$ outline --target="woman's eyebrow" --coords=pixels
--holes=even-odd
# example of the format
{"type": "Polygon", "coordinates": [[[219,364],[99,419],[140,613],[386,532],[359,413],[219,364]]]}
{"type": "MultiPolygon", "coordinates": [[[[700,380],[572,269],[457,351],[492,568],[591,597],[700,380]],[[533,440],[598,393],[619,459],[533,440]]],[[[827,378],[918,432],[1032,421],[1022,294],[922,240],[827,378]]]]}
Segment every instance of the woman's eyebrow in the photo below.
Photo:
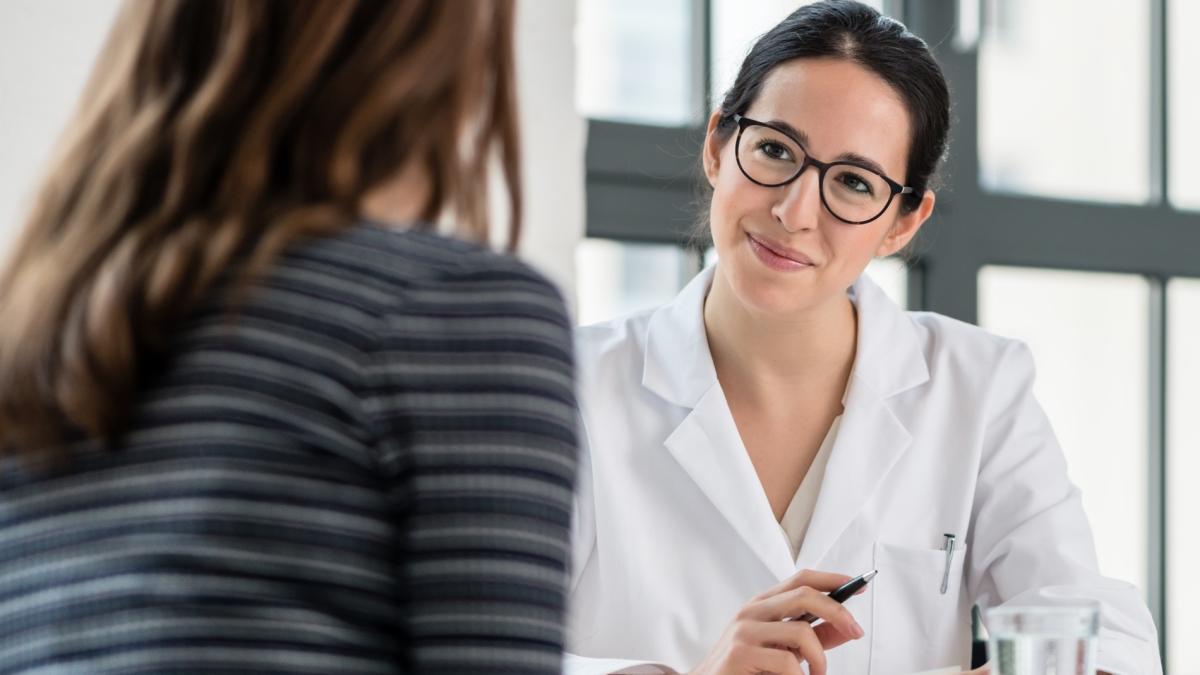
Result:
{"type": "Polygon", "coordinates": [[[778,119],[772,119],[767,123],[783,131],[801,144],[805,146],[809,145],[809,137],[805,132],[798,130],[785,121],[778,119]]]}
{"type": "MultiPolygon", "coordinates": [[[[886,172],[879,163],[858,153],[846,152],[838,155],[833,161],[846,161],[860,165],[877,173],[886,176],[886,172]]],[[[806,148],[809,144],[809,138],[806,132],[796,129],[785,121],[778,119],[772,119],[767,123],[786,133],[806,148]]]]}
{"type": "Polygon", "coordinates": [[[835,158],[835,161],[848,161],[863,167],[869,169],[882,176],[886,176],[887,174],[880,164],[866,157],[856,153],[849,152],[847,153],[842,153],[835,158]]]}

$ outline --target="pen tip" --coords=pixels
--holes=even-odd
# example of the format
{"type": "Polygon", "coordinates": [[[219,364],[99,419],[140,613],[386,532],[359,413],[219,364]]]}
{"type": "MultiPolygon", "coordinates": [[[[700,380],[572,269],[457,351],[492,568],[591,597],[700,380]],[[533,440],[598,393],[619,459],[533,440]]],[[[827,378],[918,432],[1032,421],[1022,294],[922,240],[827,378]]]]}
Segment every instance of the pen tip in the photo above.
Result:
{"type": "Polygon", "coordinates": [[[874,570],[863,576],[864,582],[869,582],[878,574],[878,570],[874,570]]]}

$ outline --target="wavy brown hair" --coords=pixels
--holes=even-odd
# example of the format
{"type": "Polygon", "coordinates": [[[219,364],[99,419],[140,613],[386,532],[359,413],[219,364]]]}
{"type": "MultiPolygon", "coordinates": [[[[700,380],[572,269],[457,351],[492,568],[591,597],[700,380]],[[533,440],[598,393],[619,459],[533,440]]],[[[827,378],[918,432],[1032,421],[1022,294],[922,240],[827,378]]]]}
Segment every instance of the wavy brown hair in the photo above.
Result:
{"type": "Polygon", "coordinates": [[[65,457],[59,446],[73,436],[109,438],[122,431],[146,364],[162,354],[174,327],[222,282],[248,282],[297,239],[334,233],[354,223],[365,193],[412,166],[418,168],[431,185],[421,211],[427,228],[440,219],[457,223],[461,236],[483,242],[488,238],[486,185],[489,165],[498,158],[508,194],[510,251],[519,235],[520,198],[512,56],[513,0],[127,0],[111,31],[0,279],[0,451],[26,457],[65,457]]]}

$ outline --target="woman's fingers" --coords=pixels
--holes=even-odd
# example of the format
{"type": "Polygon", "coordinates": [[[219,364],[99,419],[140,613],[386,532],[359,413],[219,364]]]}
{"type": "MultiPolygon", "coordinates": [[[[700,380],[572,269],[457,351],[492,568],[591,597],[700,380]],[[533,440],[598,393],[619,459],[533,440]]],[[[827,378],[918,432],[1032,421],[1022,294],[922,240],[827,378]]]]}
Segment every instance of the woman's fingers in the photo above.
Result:
{"type": "Polygon", "coordinates": [[[826,668],[825,650],[813,627],[805,622],[774,622],[755,625],[758,637],[766,646],[790,650],[799,658],[809,662],[809,675],[824,675],[826,668]]]}
{"type": "Polygon", "coordinates": [[[739,612],[736,639],[740,644],[743,659],[752,656],[764,672],[793,672],[776,669],[787,665],[800,673],[799,660],[808,661],[808,675],[826,675],[826,650],[863,636],[864,631],[845,607],[829,598],[826,593],[841,586],[850,580],[848,576],[834,573],[803,570],[754,598],[739,612]],[[824,622],[815,627],[807,622],[792,620],[809,613],[824,622]]]}
{"type": "Polygon", "coordinates": [[[781,626],[786,628],[793,641],[791,648],[797,652],[800,658],[809,663],[809,675],[826,675],[826,658],[821,641],[810,625],[803,621],[789,621],[785,623],[775,623],[775,626],[781,626]]]}
{"type": "Polygon", "coordinates": [[[747,630],[754,633],[743,635],[745,639],[751,643],[791,650],[810,663],[809,675],[817,675],[825,669],[825,652],[844,643],[848,640],[829,624],[814,627],[806,622],[793,621],[791,622],[774,622],[747,624],[747,630]],[[836,636],[836,639],[830,639],[830,635],[836,636]]]}
{"type": "Polygon", "coordinates": [[[797,624],[797,632],[802,658],[809,663],[809,675],[826,675],[826,659],[825,650],[814,631],[812,626],[804,622],[788,622],[797,624]]]}
{"type": "Polygon", "coordinates": [[[850,581],[853,578],[843,574],[810,570],[803,570],[793,577],[791,577],[797,581],[792,587],[806,586],[827,592],[832,591],[850,581]]]}
{"type": "Polygon", "coordinates": [[[843,633],[832,624],[824,622],[813,627],[814,632],[825,650],[833,649],[842,645],[854,638],[843,633]]]}
{"type": "Polygon", "coordinates": [[[851,577],[840,574],[808,570],[802,570],[752,599],[752,602],[765,599],[799,587],[806,586],[827,592],[832,591],[850,581],[851,577]]]}
{"type": "Polygon", "coordinates": [[[825,595],[850,580],[844,575],[804,570],[753,599],[741,609],[694,673],[776,673],[782,675],[826,675],[826,650],[863,635],[863,631],[848,610],[825,595]],[[808,613],[825,622],[815,627],[806,621],[793,620],[808,613]],[[803,661],[808,663],[807,669],[800,668],[803,661]]]}
{"type": "Polygon", "coordinates": [[[825,593],[813,588],[806,586],[784,592],[748,606],[744,610],[753,615],[749,617],[760,621],[781,621],[786,618],[797,618],[806,614],[811,614],[831,624],[848,639],[862,638],[863,631],[849,611],[841,604],[829,598],[825,593]]]}

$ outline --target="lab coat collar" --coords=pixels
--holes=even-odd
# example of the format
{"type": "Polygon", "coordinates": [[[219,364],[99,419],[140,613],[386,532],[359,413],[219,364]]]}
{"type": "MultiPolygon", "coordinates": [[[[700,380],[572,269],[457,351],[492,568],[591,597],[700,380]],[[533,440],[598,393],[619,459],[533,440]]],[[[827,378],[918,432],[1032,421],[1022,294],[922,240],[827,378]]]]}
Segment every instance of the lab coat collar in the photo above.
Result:
{"type": "Polygon", "coordinates": [[[861,276],[848,291],[855,305],[859,321],[857,350],[853,377],[869,384],[876,395],[885,399],[929,381],[928,367],[914,323],[905,312],[892,301],[876,283],[866,276],[861,276]]]}
{"type": "Polygon", "coordinates": [[[713,279],[714,268],[710,266],[694,277],[673,301],[661,307],[653,313],[648,324],[642,380],[644,386],[674,404],[694,409],[702,397],[717,381],[715,369],[709,348],[703,318],[704,302],[713,279]]]}
{"type": "MultiPolygon", "coordinates": [[[[715,268],[710,266],[692,279],[673,301],[654,312],[648,324],[642,380],[643,385],[668,401],[684,407],[695,408],[702,397],[716,382],[716,374],[708,344],[703,319],[704,302],[712,282],[715,268]]],[[[888,298],[881,288],[866,276],[861,276],[848,291],[856,307],[859,321],[857,350],[853,378],[864,380],[879,397],[886,398],[924,383],[929,379],[928,368],[912,322],[905,313],[888,298]]]]}
{"type": "Polygon", "coordinates": [[[690,411],[663,444],[776,578],[783,580],[798,569],[816,568],[912,441],[909,432],[888,406],[886,399],[928,381],[929,373],[913,322],[869,278],[861,277],[849,291],[860,319],[856,360],[844,399],[845,409],[810,525],[797,560],[793,560],[738,433],[717,379],[703,324],[703,304],[713,278],[713,267],[697,275],[672,302],[660,308],[651,317],[647,330],[642,382],[650,391],[690,411]]]}

